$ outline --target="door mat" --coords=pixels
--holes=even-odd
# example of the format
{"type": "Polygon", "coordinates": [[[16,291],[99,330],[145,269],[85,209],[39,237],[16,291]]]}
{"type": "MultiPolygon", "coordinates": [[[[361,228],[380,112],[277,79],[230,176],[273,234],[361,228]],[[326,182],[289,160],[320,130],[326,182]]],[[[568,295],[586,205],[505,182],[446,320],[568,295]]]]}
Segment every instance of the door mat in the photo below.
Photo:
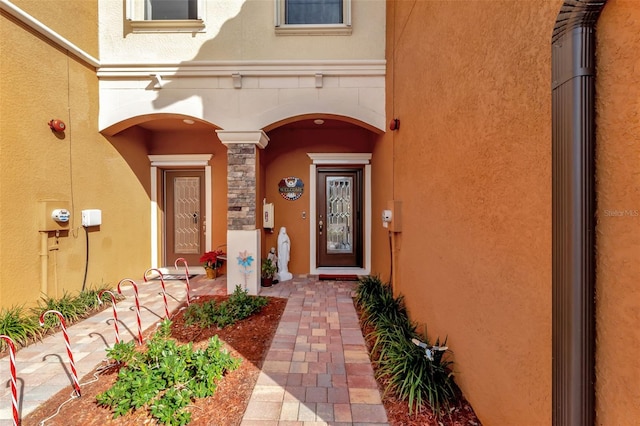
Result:
{"type": "Polygon", "coordinates": [[[344,275],[324,274],[320,274],[319,276],[319,280],[341,281],[358,281],[358,276],[356,275],[344,275]]]}
{"type": "MultiPolygon", "coordinates": [[[[163,274],[163,279],[166,280],[186,280],[186,278],[185,274],[163,274]]],[[[151,280],[160,280],[160,276],[156,276],[150,279],[151,280]]],[[[190,279],[196,276],[198,274],[189,274],[188,278],[190,279]]]]}

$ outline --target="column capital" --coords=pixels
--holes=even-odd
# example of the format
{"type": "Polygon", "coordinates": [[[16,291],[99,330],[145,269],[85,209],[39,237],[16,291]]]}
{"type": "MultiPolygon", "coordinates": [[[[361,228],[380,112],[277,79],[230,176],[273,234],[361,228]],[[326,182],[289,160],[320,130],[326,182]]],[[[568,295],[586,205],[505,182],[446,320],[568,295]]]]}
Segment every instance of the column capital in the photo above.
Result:
{"type": "Polygon", "coordinates": [[[265,132],[262,130],[245,131],[223,130],[216,130],[219,139],[224,145],[235,144],[254,144],[263,150],[267,146],[269,139],[265,132]]]}

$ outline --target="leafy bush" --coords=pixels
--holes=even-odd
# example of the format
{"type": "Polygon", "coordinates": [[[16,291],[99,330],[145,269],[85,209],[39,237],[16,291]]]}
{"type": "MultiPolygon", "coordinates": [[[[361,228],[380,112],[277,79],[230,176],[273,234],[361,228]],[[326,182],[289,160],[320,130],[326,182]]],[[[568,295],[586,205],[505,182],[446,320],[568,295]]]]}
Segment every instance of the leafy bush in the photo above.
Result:
{"type": "MultiPolygon", "coordinates": [[[[65,292],[61,298],[51,298],[44,295],[38,303],[38,306],[32,309],[33,314],[39,316],[44,312],[50,310],[55,310],[61,313],[67,323],[72,323],[77,321],[83,313],[82,306],[78,299],[65,292]]],[[[55,328],[59,323],[59,319],[53,315],[49,315],[44,318],[45,329],[55,328]]]]}
{"type": "MultiPolygon", "coordinates": [[[[42,297],[37,306],[29,309],[19,306],[0,310],[0,333],[8,336],[19,346],[26,346],[32,341],[40,339],[46,331],[59,326],[59,319],[53,315],[49,315],[44,319],[45,323],[44,330],[39,324],[39,318],[42,313],[48,310],[55,310],[60,312],[68,325],[88,316],[93,313],[104,308],[98,304],[97,297],[100,292],[109,288],[106,284],[98,288],[86,290],[75,296],[65,292],[61,298],[42,297]]],[[[102,297],[103,302],[111,303],[111,296],[105,293],[102,297]]],[[[0,352],[5,349],[6,344],[2,341],[0,345],[0,352]]]]}
{"type": "Polygon", "coordinates": [[[251,296],[239,286],[236,286],[234,293],[226,300],[219,303],[213,300],[202,303],[198,303],[190,305],[185,312],[184,316],[186,324],[192,324],[196,323],[203,327],[208,327],[214,325],[220,328],[233,324],[238,321],[246,318],[259,311],[268,304],[268,298],[261,296],[251,296]]]}
{"type": "Polygon", "coordinates": [[[216,336],[209,340],[208,346],[203,350],[193,350],[192,344],[179,345],[169,337],[171,321],[166,320],[161,323],[160,328],[149,341],[146,352],[136,351],[134,343],[116,343],[112,349],[107,350],[109,358],[125,365],[119,371],[117,380],[111,388],[96,396],[98,404],[113,409],[113,419],[147,406],[150,413],[159,423],[173,425],[182,425],[189,423],[191,415],[185,408],[196,398],[203,398],[213,395],[218,382],[226,372],[235,369],[239,366],[240,360],[221,350],[222,344],[216,336]]]}
{"type": "MultiPolygon", "coordinates": [[[[22,306],[16,306],[11,308],[0,311],[0,334],[10,337],[16,344],[25,346],[31,341],[41,336],[42,331],[37,319],[32,316],[29,316],[22,306]]],[[[6,344],[3,339],[0,343],[0,352],[5,349],[6,344]]]]}
{"type": "MultiPolygon", "coordinates": [[[[412,338],[427,342],[429,341],[418,334],[416,325],[410,320],[403,296],[394,297],[390,284],[385,284],[377,277],[368,276],[361,278],[357,286],[354,298],[362,314],[362,324],[373,329],[366,337],[372,344],[371,354],[374,364],[378,367],[376,373],[377,377],[386,379],[386,392],[391,392],[399,398],[408,402],[410,413],[416,412],[426,403],[431,406],[436,415],[440,416],[440,409],[448,407],[458,396],[457,389],[450,369],[452,362],[445,357],[443,352],[439,352],[431,360],[426,357],[425,350],[414,344],[412,338]]],[[[438,339],[435,346],[439,346],[438,339]]]]}

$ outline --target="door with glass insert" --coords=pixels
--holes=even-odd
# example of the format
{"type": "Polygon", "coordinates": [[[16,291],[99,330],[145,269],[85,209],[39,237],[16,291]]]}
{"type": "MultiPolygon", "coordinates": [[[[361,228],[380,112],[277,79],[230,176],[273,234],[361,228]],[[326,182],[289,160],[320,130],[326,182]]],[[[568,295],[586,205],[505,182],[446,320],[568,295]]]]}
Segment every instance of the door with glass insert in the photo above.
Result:
{"type": "Polygon", "coordinates": [[[198,265],[200,257],[204,251],[203,247],[205,227],[204,206],[204,172],[197,170],[166,170],[164,174],[165,192],[164,196],[165,218],[165,265],[173,265],[176,258],[184,258],[189,265],[198,265]]]}
{"type": "Polygon", "coordinates": [[[362,203],[362,168],[319,168],[318,173],[316,233],[317,249],[317,267],[362,267],[362,203]]]}

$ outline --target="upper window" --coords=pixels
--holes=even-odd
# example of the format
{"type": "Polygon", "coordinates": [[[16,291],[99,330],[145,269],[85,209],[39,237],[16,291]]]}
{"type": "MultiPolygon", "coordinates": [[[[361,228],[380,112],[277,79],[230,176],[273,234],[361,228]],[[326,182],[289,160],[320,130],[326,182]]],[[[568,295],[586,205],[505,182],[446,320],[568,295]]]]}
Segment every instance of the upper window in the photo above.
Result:
{"type": "Polygon", "coordinates": [[[194,31],[203,31],[205,26],[203,21],[205,0],[127,0],[127,18],[130,22],[134,32],[171,32],[194,31]]]}
{"type": "Polygon", "coordinates": [[[197,0],[145,0],[145,20],[182,20],[197,19],[197,0]]]}
{"type": "Polygon", "coordinates": [[[306,34],[310,35],[315,34],[319,35],[338,34],[351,34],[350,4],[350,0],[276,0],[276,33],[292,35],[306,34]]]}

